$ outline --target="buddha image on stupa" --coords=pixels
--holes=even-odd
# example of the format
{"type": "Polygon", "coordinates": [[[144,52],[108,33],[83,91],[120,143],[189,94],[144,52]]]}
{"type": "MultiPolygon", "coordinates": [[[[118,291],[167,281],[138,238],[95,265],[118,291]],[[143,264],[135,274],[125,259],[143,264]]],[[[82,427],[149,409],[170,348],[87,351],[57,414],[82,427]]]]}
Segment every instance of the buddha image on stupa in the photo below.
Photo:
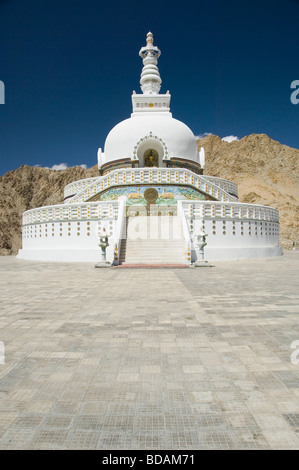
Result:
{"type": "Polygon", "coordinates": [[[147,167],[158,167],[158,153],[151,149],[145,153],[144,158],[144,166],[147,167]]]}

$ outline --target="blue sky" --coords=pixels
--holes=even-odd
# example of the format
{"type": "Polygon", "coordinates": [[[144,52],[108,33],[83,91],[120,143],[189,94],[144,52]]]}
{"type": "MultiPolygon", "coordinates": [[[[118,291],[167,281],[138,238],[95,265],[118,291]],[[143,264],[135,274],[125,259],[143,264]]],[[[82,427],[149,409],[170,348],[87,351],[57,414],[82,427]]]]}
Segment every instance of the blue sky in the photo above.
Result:
{"type": "Polygon", "coordinates": [[[215,0],[142,2],[134,0],[105,2],[98,0],[0,0],[0,79],[5,85],[5,104],[0,106],[0,175],[24,164],[52,167],[61,163],[71,166],[84,164],[88,167],[96,164],[98,147],[103,148],[107,134],[118,122],[131,116],[131,91],[140,92],[139,82],[142,64],[138,51],[144,45],[147,31],[153,31],[155,44],[163,51],[158,63],[162,81],[161,93],[170,90],[172,116],[186,123],[196,135],[213,132],[221,137],[233,135],[239,138],[252,133],[264,133],[284,144],[299,148],[299,105],[291,104],[291,83],[299,78],[298,62],[299,40],[298,28],[299,0],[268,1],[263,0],[247,2],[215,0]]]}

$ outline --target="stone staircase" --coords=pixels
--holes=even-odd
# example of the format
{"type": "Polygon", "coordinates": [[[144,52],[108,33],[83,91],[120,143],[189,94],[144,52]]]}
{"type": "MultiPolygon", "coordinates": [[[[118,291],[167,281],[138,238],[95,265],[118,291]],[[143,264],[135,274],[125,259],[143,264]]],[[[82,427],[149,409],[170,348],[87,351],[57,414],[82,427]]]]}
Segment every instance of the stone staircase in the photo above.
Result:
{"type": "Polygon", "coordinates": [[[167,265],[186,265],[185,252],[185,245],[182,234],[181,223],[179,217],[165,216],[137,216],[133,217],[127,217],[126,224],[126,238],[122,239],[120,254],[120,265],[137,265],[135,264],[150,265],[158,264],[167,265]]]}

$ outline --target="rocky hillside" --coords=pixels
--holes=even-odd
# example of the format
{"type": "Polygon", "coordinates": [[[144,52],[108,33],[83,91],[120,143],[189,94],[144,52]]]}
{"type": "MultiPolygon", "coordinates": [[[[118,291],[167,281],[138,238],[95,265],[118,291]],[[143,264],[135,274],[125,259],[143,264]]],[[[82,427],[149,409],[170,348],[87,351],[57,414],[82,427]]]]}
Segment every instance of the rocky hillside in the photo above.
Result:
{"type": "MultiPolygon", "coordinates": [[[[205,174],[221,177],[231,180],[238,184],[240,201],[245,202],[269,205],[276,208],[280,211],[281,232],[281,245],[286,248],[290,248],[294,239],[299,246],[298,232],[299,222],[299,150],[282,145],[263,134],[253,134],[240,140],[229,143],[222,140],[217,136],[211,135],[197,141],[199,148],[204,146],[206,155],[206,167],[205,174]]],[[[69,182],[98,175],[98,171],[96,165],[86,170],[80,167],[74,167],[59,171],[35,167],[23,166],[18,169],[7,173],[0,178],[0,255],[16,254],[21,245],[21,226],[22,214],[25,210],[40,206],[60,203],[63,199],[63,189],[69,182]]]]}
{"type": "Polygon", "coordinates": [[[296,245],[299,245],[298,229],[299,225],[299,150],[283,145],[264,134],[251,134],[238,141],[226,142],[214,135],[210,135],[198,141],[198,147],[205,147],[206,163],[205,173],[231,180],[238,184],[240,202],[268,205],[279,210],[280,216],[280,244],[285,248],[291,248],[292,242],[296,240],[296,245]]]}
{"type": "Polygon", "coordinates": [[[63,191],[65,186],[73,181],[90,177],[97,176],[98,172],[97,165],[86,170],[81,167],[72,167],[61,171],[57,171],[36,167],[31,167],[25,165],[16,170],[8,172],[0,178],[0,255],[16,254],[21,246],[21,233],[22,213],[26,210],[45,205],[57,204],[63,201],[63,191]]]}

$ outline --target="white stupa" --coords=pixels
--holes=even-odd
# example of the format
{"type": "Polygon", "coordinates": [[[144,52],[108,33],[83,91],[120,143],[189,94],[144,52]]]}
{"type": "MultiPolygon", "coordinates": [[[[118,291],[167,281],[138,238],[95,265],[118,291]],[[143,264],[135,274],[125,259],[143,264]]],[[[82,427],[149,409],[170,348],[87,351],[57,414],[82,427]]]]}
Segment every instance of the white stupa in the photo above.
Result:
{"type": "Polygon", "coordinates": [[[271,207],[239,203],[237,187],[234,183],[223,179],[204,175],[205,155],[204,148],[198,149],[196,138],[187,125],[173,118],[170,109],[170,93],[160,94],[161,79],[157,64],[161,51],[153,44],[153,34],[148,32],[146,46],[140,49],[143,65],[140,82],[142,93],[132,95],[132,113],[130,117],[116,125],[107,136],[103,151],[98,149],[98,160],[99,176],[74,182],[66,186],[64,204],[43,207],[26,211],[23,216],[23,246],[18,255],[21,259],[53,261],[77,261],[96,262],[99,258],[99,236],[104,228],[109,237],[109,245],[106,251],[106,258],[113,266],[136,264],[177,264],[188,265],[199,259],[198,236],[203,232],[208,235],[205,256],[212,261],[218,260],[275,256],[280,255],[278,211],[271,207]]]}
{"type": "Polygon", "coordinates": [[[197,145],[195,137],[191,130],[183,123],[173,118],[170,112],[170,93],[159,94],[162,81],[157,66],[158,58],[161,54],[159,49],[153,45],[153,36],[150,31],[147,35],[147,46],[142,48],[139,53],[143,60],[143,66],[140,82],[143,94],[133,92],[132,99],[133,111],[130,118],[119,123],[110,131],[105,142],[104,153],[99,149],[98,156],[99,168],[103,171],[114,168],[115,162],[124,163],[128,161],[138,164],[138,168],[146,166],[144,159],[145,149],[151,148],[155,152],[157,167],[167,167],[167,163],[175,158],[184,162],[192,162],[199,163],[197,145]],[[141,142],[141,137],[147,140],[141,142]]]}

